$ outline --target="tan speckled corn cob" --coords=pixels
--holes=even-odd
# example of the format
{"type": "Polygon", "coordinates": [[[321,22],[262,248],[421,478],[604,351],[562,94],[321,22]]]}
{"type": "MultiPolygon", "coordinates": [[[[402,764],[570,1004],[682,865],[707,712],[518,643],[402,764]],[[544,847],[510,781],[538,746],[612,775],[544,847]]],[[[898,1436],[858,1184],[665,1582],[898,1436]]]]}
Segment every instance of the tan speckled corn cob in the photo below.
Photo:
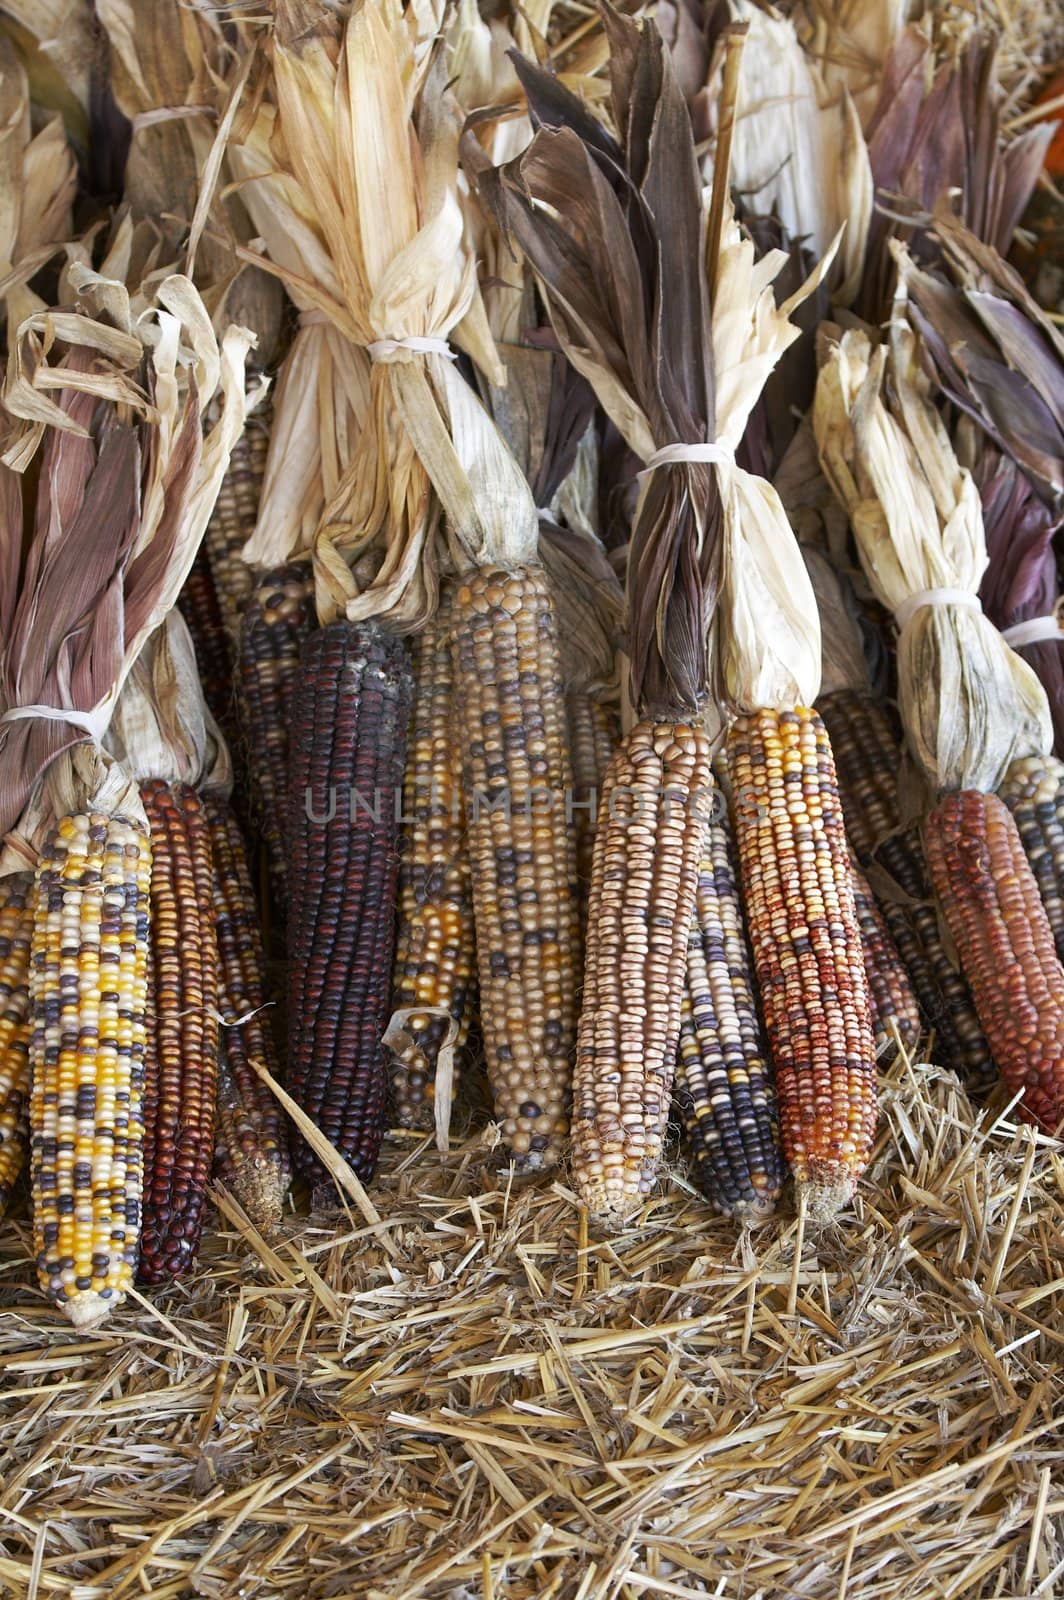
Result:
{"type": "Polygon", "coordinates": [[[14,1185],[24,1165],[29,1146],[30,1059],[29,1046],[31,1032],[29,978],[34,899],[32,875],[20,872],[0,880],[0,1218],[4,1213],[14,1185]]]}

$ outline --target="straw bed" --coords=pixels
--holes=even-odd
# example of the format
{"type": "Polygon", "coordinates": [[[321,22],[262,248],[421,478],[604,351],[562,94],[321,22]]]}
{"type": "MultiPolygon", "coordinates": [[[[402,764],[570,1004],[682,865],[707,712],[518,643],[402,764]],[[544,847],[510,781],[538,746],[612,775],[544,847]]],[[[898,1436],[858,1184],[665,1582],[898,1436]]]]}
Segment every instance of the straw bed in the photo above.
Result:
{"type": "Polygon", "coordinates": [[[475,1138],[442,1161],[419,1140],[388,1144],[375,1199],[384,1223],[377,1238],[359,1213],[293,1220],[273,1252],[234,1226],[205,1238],[202,1260],[181,1286],[120,1310],[103,1334],[79,1340],[35,1292],[26,1231],[3,1236],[0,1355],[6,1379],[0,1469],[6,1488],[0,1589],[43,1595],[360,1595],[366,1600],[625,1600],[662,1595],[849,1597],[1051,1595],[1064,1559],[1059,1427],[1064,1300],[1060,1222],[1064,1168],[1058,1146],[1024,1128],[980,1125],[952,1077],[900,1060],[885,1079],[880,1143],[855,1213],[795,1254],[796,1221],[787,1212],[745,1237],[674,1183],[615,1239],[589,1240],[565,1182],[501,1191],[490,1174],[488,1142],[475,1138]]]}

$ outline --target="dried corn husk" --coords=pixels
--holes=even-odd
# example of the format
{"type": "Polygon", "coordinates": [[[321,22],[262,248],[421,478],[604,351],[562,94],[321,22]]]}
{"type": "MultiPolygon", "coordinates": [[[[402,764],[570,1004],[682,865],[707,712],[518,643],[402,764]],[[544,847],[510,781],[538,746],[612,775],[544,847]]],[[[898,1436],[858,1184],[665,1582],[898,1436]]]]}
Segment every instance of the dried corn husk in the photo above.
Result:
{"type": "Polygon", "coordinates": [[[798,30],[804,44],[812,57],[820,64],[828,90],[834,94],[845,92],[853,98],[863,124],[867,124],[875,108],[888,53],[904,27],[909,8],[909,0],[802,0],[797,12],[798,30]]]}
{"type": "Polygon", "coordinates": [[[898,251],[899,270],[906,288],[908,316],[924,341],[946,396],[980,425],[1000,449],[1010,455],[1058,515],[1064,507],[1064,337],[1032,298],[1018,275],[1000,256],[944,211],[935,217],[935,233],[943,248],[943,272],[921,272],[906,252],[898,251]]]}
{"type": "Polygon", "coordinates": [[[204,304],[188,278],[172,274],[144,295],[75,261],[69,272],[83,310],[34,313],[20,328],[2,398],[11,426],[4,461],[4,521],[0,550],[8,571],[0,590],[0,632],[5,639],[3,700],[7,706],[48,706],[59,716],[22,719],[0,725],[0,829],[6,836],[0,872],[23,869],[53,817],[97,803],[139,814],[136,788],[102,747],[106,726],[133,662],[174,603],[199,543],[245,413],[244,361],[253,336],[234,326],[218,342],[204,304]],[[21,486],[13,472],[28,468],[42,443],[33,536],[22,573],[18,565],[22,521],[21,486]],[[217,419],[205,432],[202,415],[217,392],[221,402],[217,419]],[[93,734],[78,722],[77,713],[94,718],[93,734]]]}
{"type": "Polygon", "coordinates": [[[33,101],[41,107],[60,113],[69,136],[84,150],[88,140],[92,66],[95,53],[95,28],[93,0],[5,0],[0,29],[15,45],[24,64],[33,101]]]}
{"type": "Polygon", "coordinates": [[[458,111],[446,90],[446,58],[420,32],[417,14],[373,0],[341,14],[317,0],[279,0],[271,56],[277,116],[271,151],[278,169],[299,186],[318,235],[320,258],[313,279],[297,277],[280,263],[274,269],[352,345],[376,349],[364,424],[324,511],[313,549],[320,618],[385,616],[401,627],[417,628],[435,607],[435,511],[423,458],[438,458],[436,470],[446,478],[453,465],[452,431],[465,387],[444,354],[404,347],[404,339],[454,340],[498,383],[504,379],[480,300],[473,258],[464,247],[464,219],[457,195],[458,111]],[[375,569],[368,581],[354,577],[369,564],[375,569]]]}
{"type": "Polygon", "coordinates": [[[802,545],[801,550],[816,600],[821,629],[822,649],[820,695],[826,695],[843,690],[870,691],[869,672],[861,633],[859,608],[849,584],[821,551],[812,546],[802,545]]]}
{"type": "Polygon", "coordinates": [[[181,612],[174,608],[147,639],[122,688],[105,738],[106,749],[138,783],[154,778],[228,795],[232,787],[232,767],[226,743],[205,701],[192,640],[181,612]]]}
{"type": "MultiPolygon", "coordinates": [[[[863,568],[877,599],[895,613],[914,596],[929,590],[952,590],[976,596],[987,562],[981,507],[974,481],[958,462],[930,397],[928,380],[920,369],[920,346],[899,307],[888,346],[875,346],[862,330],[850,330],[827,350],[816,397],[814,423],[825,473],[849,514],[863,568]]],[[[969,788],[994,791],[1013,759],[1049,751],[1053,735],[1045,693],[1031,669],[1008,647],[976,603],[921,604],[900,629],[897,654],[899,707],[912,753],[931,792],[969,788]]]]}
{"type": "Polygon", "coordinates": [[[72,237],[71,209],[76,185],[76,164],[59,115],[49,118],[34,136],[31,126],[29,81],[13,44],[0,36],[0,287],[9,327],[17,328],[24,318],[43,308],[43,303],[28,287],[29,280],[40,270],[59,243],[72,237]]]}
{"type": "MultiPolygon", "coordinates": [[[[748,29],[742,57],[731,156],[731,186],[742,198],[743,211],[776,217],[788,239],[802,240],[817,260],[826,255],[843,229],[833,280],[833,298],[842,305],[851,304],[859,284],[873,204],[872,172],[857,113],[848,91],[830,93],[816,64],[801,46],[792,20],[757,8],[747,0],[731,0],[731,15],[748,29]]],[[[712,149],[704,159],[707,178],[712,177],[712,149]]]]}

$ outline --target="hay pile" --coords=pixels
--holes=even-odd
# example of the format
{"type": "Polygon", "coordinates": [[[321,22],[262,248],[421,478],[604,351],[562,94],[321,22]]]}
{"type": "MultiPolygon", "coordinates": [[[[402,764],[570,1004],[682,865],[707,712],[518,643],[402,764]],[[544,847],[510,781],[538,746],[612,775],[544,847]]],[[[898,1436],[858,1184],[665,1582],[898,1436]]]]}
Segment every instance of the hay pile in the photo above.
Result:
{"type": "Polygon", "coordinates": [[[567,1186],[498,1190],[485,1137],[474,1137],[443,1161],[420,1141],[390,1144],[374,1197],[383,1221],[377,1230],[355,1211],[291,1219],[285,1240],[267,1249],[231,1210],[186,1284],[121,1309],[102,1333],[81,1339],[36,1294],[24,1224],[6,1225],[0,1257],[0,1592],[22,1597],[357,1597],[370,1600],[648,1600],[655,1596],[815,1599],[1054,1595],[1064,1583],[1064,1231],[1064,1161],[1057,1143],[973,1109],[954,1081],[901,1061],[885,1084],[880,1146],[857,1212],[816,1241],[791,1215],[739,1239],[677,1181],[619,1241],[589,1240],[567,1186]]]}

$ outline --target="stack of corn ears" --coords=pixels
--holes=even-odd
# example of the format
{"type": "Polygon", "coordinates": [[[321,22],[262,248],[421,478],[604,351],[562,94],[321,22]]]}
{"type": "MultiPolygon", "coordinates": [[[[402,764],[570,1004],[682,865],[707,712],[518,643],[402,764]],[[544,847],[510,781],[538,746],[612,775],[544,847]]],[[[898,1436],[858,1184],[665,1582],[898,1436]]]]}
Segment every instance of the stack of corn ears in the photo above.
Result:
{"type": "Polygon", "coordinates": [[[34,872],[29,1066],[31,1071],[30,1146],[35,1235],[41,1285],[78,1325],[95,1322],[123,1298],[136,1267],[141,1225],[148,970],[150,958],[151,838],[137,783],[103,747],[118,697],[144,644],[172,607],[199,542],[245,410],[243,367],[251,336],[233,327],[218,344],[202,302],[187,277],[165,276],[149,295],[132,296],[105,263],[99,274],[75,261],[69,273],[82,310],[35,313],[21,324],[2,399],[10,424],[4,467],[2,626],[7,642],[0,737],[0,874],[34,872]],[[39,465],[29,553],[20,567],[23,491],[17,474],[39,465]],[[202,413],[217,391],[222,402],[218,421],[204,434],[202,413]]]}

